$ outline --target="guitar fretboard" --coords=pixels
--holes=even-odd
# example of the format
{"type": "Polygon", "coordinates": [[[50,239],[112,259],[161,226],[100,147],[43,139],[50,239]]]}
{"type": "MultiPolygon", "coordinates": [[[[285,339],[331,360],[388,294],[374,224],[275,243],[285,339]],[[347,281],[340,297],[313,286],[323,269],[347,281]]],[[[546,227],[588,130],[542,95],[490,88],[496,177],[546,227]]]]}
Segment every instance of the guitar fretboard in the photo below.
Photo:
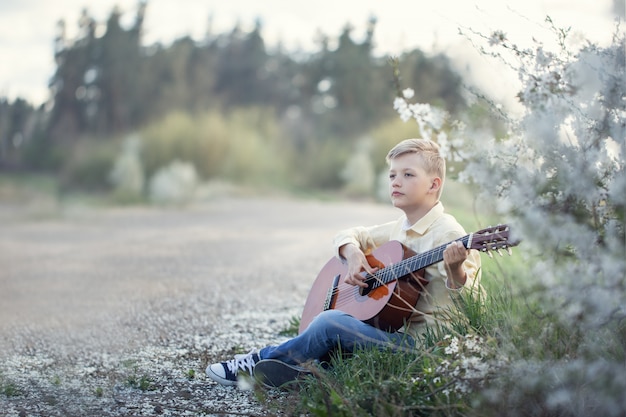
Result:
{"type": "MultiPolygon", "coordinates": [[[[412,256],[392,265],[386,267],[378,271],[373,275],[368,276],[365,281],[371,285],[371,289],[375,289],[379,287],[409,274],[420,270],[443,260],[443,253],[449,244],[448,243],[416,255],[412,256]]],[[[472,233],[456,240],[461,242],[466,248],[470,247],[472,233]]]]}

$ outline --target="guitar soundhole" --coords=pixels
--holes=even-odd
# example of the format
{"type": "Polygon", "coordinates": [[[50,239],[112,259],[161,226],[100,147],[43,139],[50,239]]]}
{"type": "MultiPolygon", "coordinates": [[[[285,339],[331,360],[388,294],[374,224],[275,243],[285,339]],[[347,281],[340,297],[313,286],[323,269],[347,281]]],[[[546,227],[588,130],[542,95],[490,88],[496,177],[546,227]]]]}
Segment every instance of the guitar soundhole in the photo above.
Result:
{"type": "Polygon", "coordinates": [[[371,276],[370,276],[364,281],[369,285],[366,287],[360,287],[359,290],[359,294],[362,296],[366,296],[374,289],[373,286],[374,281],[375,283],[375,278],[371,276]]]}

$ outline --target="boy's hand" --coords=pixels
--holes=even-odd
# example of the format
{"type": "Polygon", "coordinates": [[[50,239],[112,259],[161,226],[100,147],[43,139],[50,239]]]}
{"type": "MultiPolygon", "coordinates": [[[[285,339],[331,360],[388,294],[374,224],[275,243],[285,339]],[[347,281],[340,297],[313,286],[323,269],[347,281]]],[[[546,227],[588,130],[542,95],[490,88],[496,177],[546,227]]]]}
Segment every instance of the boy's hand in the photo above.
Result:
{"type": "Polygon", "coordinates": [[[449,244],[444,251],[443,254],[445,268],[448,276],[448,279],[452,281],[450,288],[456,288],[464,285],[466,280],[466,275],[463,266],[463,262],[468,258],[468,251],[461,242],[456,241],[449,244]]]}
{"type": "Polygon", "coordinates": [[[340,254],[347,260],[347,272],[344,278],[346,283],[364,288],[368,286],[365,282],[365,277],[363,271],[373,275],[378,269],[370,266],[364,253],[357,247],[353,244],[345,244],[340,250],[340,254]]]}

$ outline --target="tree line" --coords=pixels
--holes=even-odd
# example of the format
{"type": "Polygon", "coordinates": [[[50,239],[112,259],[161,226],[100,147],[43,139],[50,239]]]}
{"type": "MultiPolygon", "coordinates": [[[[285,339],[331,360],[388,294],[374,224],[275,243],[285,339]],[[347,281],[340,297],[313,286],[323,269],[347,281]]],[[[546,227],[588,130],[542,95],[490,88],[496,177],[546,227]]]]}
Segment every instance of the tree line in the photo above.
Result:
{"type": "MultiPolygon", "coordinates": [[[[234,109],[258,106],[271,109],[277,120],[282,121],[295,144],[330,136],[349,139],[359,137],[382,121],[395,116],[391,107],[395,91],[392,71],[387,58],[374,56],[376,18],[371,16],[362,41],[354,41],[349,23],[336,38],[325,35],[318,36],[316,52],[296,54],[287,52],[279,45],[269,49],[264,41],[262,24],[259,20],[250,31],[244,31],[238,23],[229,32],[216,34],[209,32],[203,40],[194,40],[188,36],[177,39],[169,46],[142,44],[143,25],[147,4],[146,0],[138,5],[131,27],[122,27],[120,10],[114,7],[106,22],[98,23],[85,8],[78,22],[78,33],[73,39],[68,39],[65,21],[58,22],[54,46],[56,68],[49,82],[50,102],[37,108],[21,98],[12,102],[0,97],[0,169],[31,169],[54,168],[54,155],[85,137],[105,140],[134,131],[177,110],[193,114],[213,110],[228,112],[234,109]]],[[[461,91],[462,81],[444,54],[430,56],[418,49],[405,52],[399,57],[400,69],[405,83],[415,88],[419,102],[433,103],[455,114],[467,106],[461,91]]]]}

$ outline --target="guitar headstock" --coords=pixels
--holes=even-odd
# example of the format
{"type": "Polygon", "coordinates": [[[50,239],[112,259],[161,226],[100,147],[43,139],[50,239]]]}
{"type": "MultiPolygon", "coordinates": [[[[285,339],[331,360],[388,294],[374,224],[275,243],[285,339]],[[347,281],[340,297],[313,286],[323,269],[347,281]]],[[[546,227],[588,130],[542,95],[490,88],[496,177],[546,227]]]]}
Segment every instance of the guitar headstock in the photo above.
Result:
{"type": "Polygon", "coordinates": [[[486,252],[491,258],[492,254],[491,251],[496,251],[502,256],[501,249],[505,249],[510,255],[511,253],[510,248],[518,245],[520,240],[511,240],[510,232],[510,228],[508,225],[504,224],[480,230],[472,234],[472,239],[468,242],[469,246],[469,249],[475,249],[481,252],[486,252]]]}

